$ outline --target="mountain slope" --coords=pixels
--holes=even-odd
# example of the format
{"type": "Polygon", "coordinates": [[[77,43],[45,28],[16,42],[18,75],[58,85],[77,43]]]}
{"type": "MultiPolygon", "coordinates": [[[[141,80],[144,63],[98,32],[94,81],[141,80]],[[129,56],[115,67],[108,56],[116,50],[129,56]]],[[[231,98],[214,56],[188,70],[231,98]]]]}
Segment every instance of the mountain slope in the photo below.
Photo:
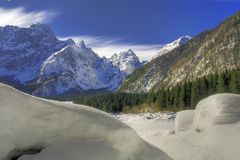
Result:
{"type": "Polygon", "coordinates": [[[183,36],[176,40],[163,46],[155,56],[154,55],[152,59],[156,58],[169,52],[178,47],[187,43],[191,38],[192,37],[185,35],[187,36],[183,36]]]}
{"type": "Polygon", "coordinates": [[[119,87],[125,76],[119,69],[117,66],[113,66],[112,62],[108,59],[100,57],[89,48],[87,48],[83,42],[76,44],[73,40],[59,41],[57,38],[47,25],[36,23],[27,28],[22,28],[15,26],[10,26],[0,27],[0,81],[14,86],[26,92],[39,96],[51,96],[61,94],[72,91],[83,92],[102,89],[112,91],[119,87]]]}
{"type": "Polygon", "coordinates": [[[125,82],[120,88],[119,91],[128,92],[147,92],[153,88],[156,90],[162,86],[166,87],[167,86],[171,87],[177,84],[186,80],[192,80],[214,72],[221,72],[226,69],[235,68],[239,66],[240,54],[240,41],[239,37],[240,31],[240,12],[235,15],[229,18],[217,27],[211,30],[204,32],[193,38],[185,44],[173,50],[166,54],[154,59],[143,67],[132,74],[125,82]]]}
{"type": "Polygon", "coordinates": [[[89,48],[86,47],[83,41],[76,44],[70,45],[57,52],[52,54],[41,66],[40,70],[36,79],[36,86],[41,86],[34,90],[33,94],[40,96],[49,96],[66,93],[71,90],[76,90],[82,92],[90,90],[105,89],[112,91],[112,90],[116,89],[123,80],[124,76],[117,67],[113,66],[109,60],[105,58],[101,58],[94,52],[89,48]]]}
{"type": "Polygon", "coordinates": [[[45,25],[41,24],[35,24],[27,28],[22,28],[14,26],[10,26],[0,27],[0,77],[8,77],[9,81],[16,81],[22,83],[32,80],[36,77],[37,72],[42,62],[48,58],[52,53],[57,51],[66,46],[75,43],[71,40],[63,41],[58,40],[49,27],[45,25]]]}
{"type": "MultiPolygon", "coordinates": [[[[199,44],[197,48],[189,53],[172,66],[167,78],[165,79],[163,85],[172,86],[179,82],[186,80],[193,80],[202,77],[211,73],[222,72],[227,69],[232,69],[240,66],[240,40],[239,36],[240,32],[240,12],[235,15],[229,18],[218,26],[217,28],[213,29],[207,34],[203,37],[202,43],[199,44]]],[[[163,84],[158,83],[158,87],[163,84]]]]}
{"type": "Polygon", "coordinates": [[[114,55],[110,57],[110,61],[111,61],[113,65],[119,67],[119,68],[124,74],[128,76],[129,75],[135,71],[133,70],[135,70],[141,67],[142,65],[142,64],[139,60],[139,59],[134,52],[130,49],[128,51],[122,52],[121,52],[118,54],[115,53],[114,55]]]}

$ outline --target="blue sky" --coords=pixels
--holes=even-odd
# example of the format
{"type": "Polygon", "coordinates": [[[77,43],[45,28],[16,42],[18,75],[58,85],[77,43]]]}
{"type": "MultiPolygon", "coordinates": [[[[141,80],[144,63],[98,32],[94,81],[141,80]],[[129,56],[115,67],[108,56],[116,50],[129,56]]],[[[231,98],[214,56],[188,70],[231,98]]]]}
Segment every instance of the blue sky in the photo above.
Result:
{"type": "Polygon", "coordinates": [[[35,22],[39,22],[48,24],[59,38],[73,37],[76,40],[85,40],[88,46],[92,47],[97,53],[108,57],[115,52],[132,48],[143,59],[148,59],[164,44],[172,41],[183,35],[188,35],[193,36],[207,29],[213,28],[226,18],[240,10],[240,0],[0,0],[0,25],[13,24],[11,25],[27,26],[35,22]]]}

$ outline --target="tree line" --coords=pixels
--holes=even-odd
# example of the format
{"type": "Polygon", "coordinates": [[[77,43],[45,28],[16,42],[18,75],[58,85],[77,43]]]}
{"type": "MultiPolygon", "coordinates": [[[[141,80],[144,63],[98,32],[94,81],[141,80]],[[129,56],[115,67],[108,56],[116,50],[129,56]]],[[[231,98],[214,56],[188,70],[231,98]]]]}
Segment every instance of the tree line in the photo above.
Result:
{"type": "Polygon", "coordinates": [[[136,106],[140,106],[144,104],[150,107],[154,105],[160,108],[168,109],[194,109],[197,103],[202,99],[210,95],[218,93],[240,93],[240,68],[237,69],[227,70],[221,73],[210,74],[204,77],[199,78],[193,81],[185,81],[171,88],[167,88],[161,87],[157,92],[143,93],[136,94],[132,93],[110,93],[101,95],[87,96],[80,96],[73,102],[87,105],[109,112],[123,112],[127,108],[135,107],[136,106]]]}

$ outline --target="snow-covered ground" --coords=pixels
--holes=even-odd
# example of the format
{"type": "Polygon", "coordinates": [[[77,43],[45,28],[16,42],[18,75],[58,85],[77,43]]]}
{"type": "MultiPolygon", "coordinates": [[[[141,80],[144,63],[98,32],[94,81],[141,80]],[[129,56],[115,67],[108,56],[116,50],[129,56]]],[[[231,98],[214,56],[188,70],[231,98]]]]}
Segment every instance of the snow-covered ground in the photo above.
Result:
{"type": "Polygon", "coordinates": [[[169,156],[176,160],[237,160],[240,156],[239,148],[240,142],[240,95],[228,94],[219,94],[211,96],[199,102],[195,111],[183,111],[177,114],[174,122],[175,113],[156,113],[132,114],[126,114],[114,115],[116,118],[106,113],[89,107],[66,102],[51,101],[30,96],[20,92],[6,85],[0,84],[0,160],[9,160],[14,156],[20,156],[19,160],[123,160],[170,160],[169,156]],[[32,154],[31,152],[37,149],[42,152],[32,154]],[[23,153],[28,153],[30,154],[20,155],[23,153]]]}
{"type": "Polygon", "coordinates": [[[174,121],[167,120],[166,114],[156,113],[158,114],[151,114],[150,118],[144,118],[148,117],[149,113],[145,114],[129,115],[118,115],[117,117],[125,123],[132,127],[143,139],[163,150],[175,160],[236,160],[240,158],[239,146],[240,142],[240,96],[232,94],[218,94],[209,97],[199,102],[195,111],[183,111],[177,114],[175,121],[175,128],[176,132],[174,135],[174,121]]]}
{"type": "Polygon", "coordinates": [[[47,100],[34,97],[20,92],[6,85],[0,84],[0,160],[10,160],[13,156],[17,157],[20,155],[19,160],[171,160],[164,152],[143,140],[129,127],[115,118],[106,113],[86,106],[78,105],[67,102],[60,102],[47,100]],[[35,149],[42,149],[40,153],[36,153],[31,155],[21,155],[21,153],[30,151],[35,149]]]}
{"type": "Polygon", "coordinates": [[[163,136],[171,134],[175,133],[174,132],[174,119],[173,119],[175,115],[174,113],[142,113],[138,114],[123,114],[113,115],[116,117],[120,120],[128,125],[134,129],[139,135],[141,137],[144,139],[151,137],[158,136],[163,136]]]}

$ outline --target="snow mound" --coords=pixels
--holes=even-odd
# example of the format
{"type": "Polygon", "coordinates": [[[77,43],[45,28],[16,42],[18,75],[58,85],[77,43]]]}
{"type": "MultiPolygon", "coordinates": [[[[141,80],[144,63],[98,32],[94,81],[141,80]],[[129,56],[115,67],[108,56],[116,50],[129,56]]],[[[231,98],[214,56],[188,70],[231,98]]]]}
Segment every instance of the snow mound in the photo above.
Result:
{"type": "Polygon", "coordinates": [[[32,155],[24,155],[19,158],[21,160],[73,160],[79,159],[90,160],[129,160],[146,160],[168,160],[170,159],[165,153],[149,144],[138,137],[136,133],[131,128],[105,113],[101,111],[85,106],[64,102],[59,102],[37,98],[20,92],[6,85],[0,84],[0,154],[0,160],[11,159],[10,153],[14,153],[14,151],[28,150],[34,148],[44,148],[40,153],[32,155]]]}
{"type": "Polygon", "coordinates": [[[175,114],[171,112],[161,113],[163,112],[159,112],[157,113],[147,113],[127,114],[123,114],[113,115],[117,118],[123,122],[128,125],[135,130],[140,137],[144,139],[151,137],[161,136],[165,136],[174,134],[174,121],[173,119],[169,119],[169,115],[173,116],[175,114]]]}
{"type": "Polygon", "coordinates": [[[181,132],[183,131],[190,130],[193,122],[194,112],[194,110],[188,110],[184,111],[178,112],[175,120],[175,133],[181,132]]]}
{"type": "Polygon", "coordinates": [[[211,125],[228,124],[234,123],[240,121],[240,106],[239,101],[240,103],[240,97],[239,95],[231,94],[217,94],[204,99],[198,103],[195,111],[195,115],[193,121],[192,128],[198,131],[203,131],[209,128],[211,125]]]}
{"type": "MultiPolygon", "coordinates": [[[[192,129],[183,132],[179,132],[173,135],[167,136],[163,136],[159,135],[148,137],[144,137],[146,141],[160,148],[173,158],[175,160],[235,160],[239,159],[240,155],[239,149],[240,141],[240,120],[239,122],[240,117],[239,113],[240,109],[240,96],[232,94],[216,94],[205,99],[199,102],[197,106],[193,120],[193,125],[192,129]]],[[[192,113],[181,112],[177,116],[176,120],[179,124],[179,119],[181,120],[185,119],[182,124],[190,124],[192,113]]],[[[156,128],[159,126],[155,126],[156,128]]]]}

